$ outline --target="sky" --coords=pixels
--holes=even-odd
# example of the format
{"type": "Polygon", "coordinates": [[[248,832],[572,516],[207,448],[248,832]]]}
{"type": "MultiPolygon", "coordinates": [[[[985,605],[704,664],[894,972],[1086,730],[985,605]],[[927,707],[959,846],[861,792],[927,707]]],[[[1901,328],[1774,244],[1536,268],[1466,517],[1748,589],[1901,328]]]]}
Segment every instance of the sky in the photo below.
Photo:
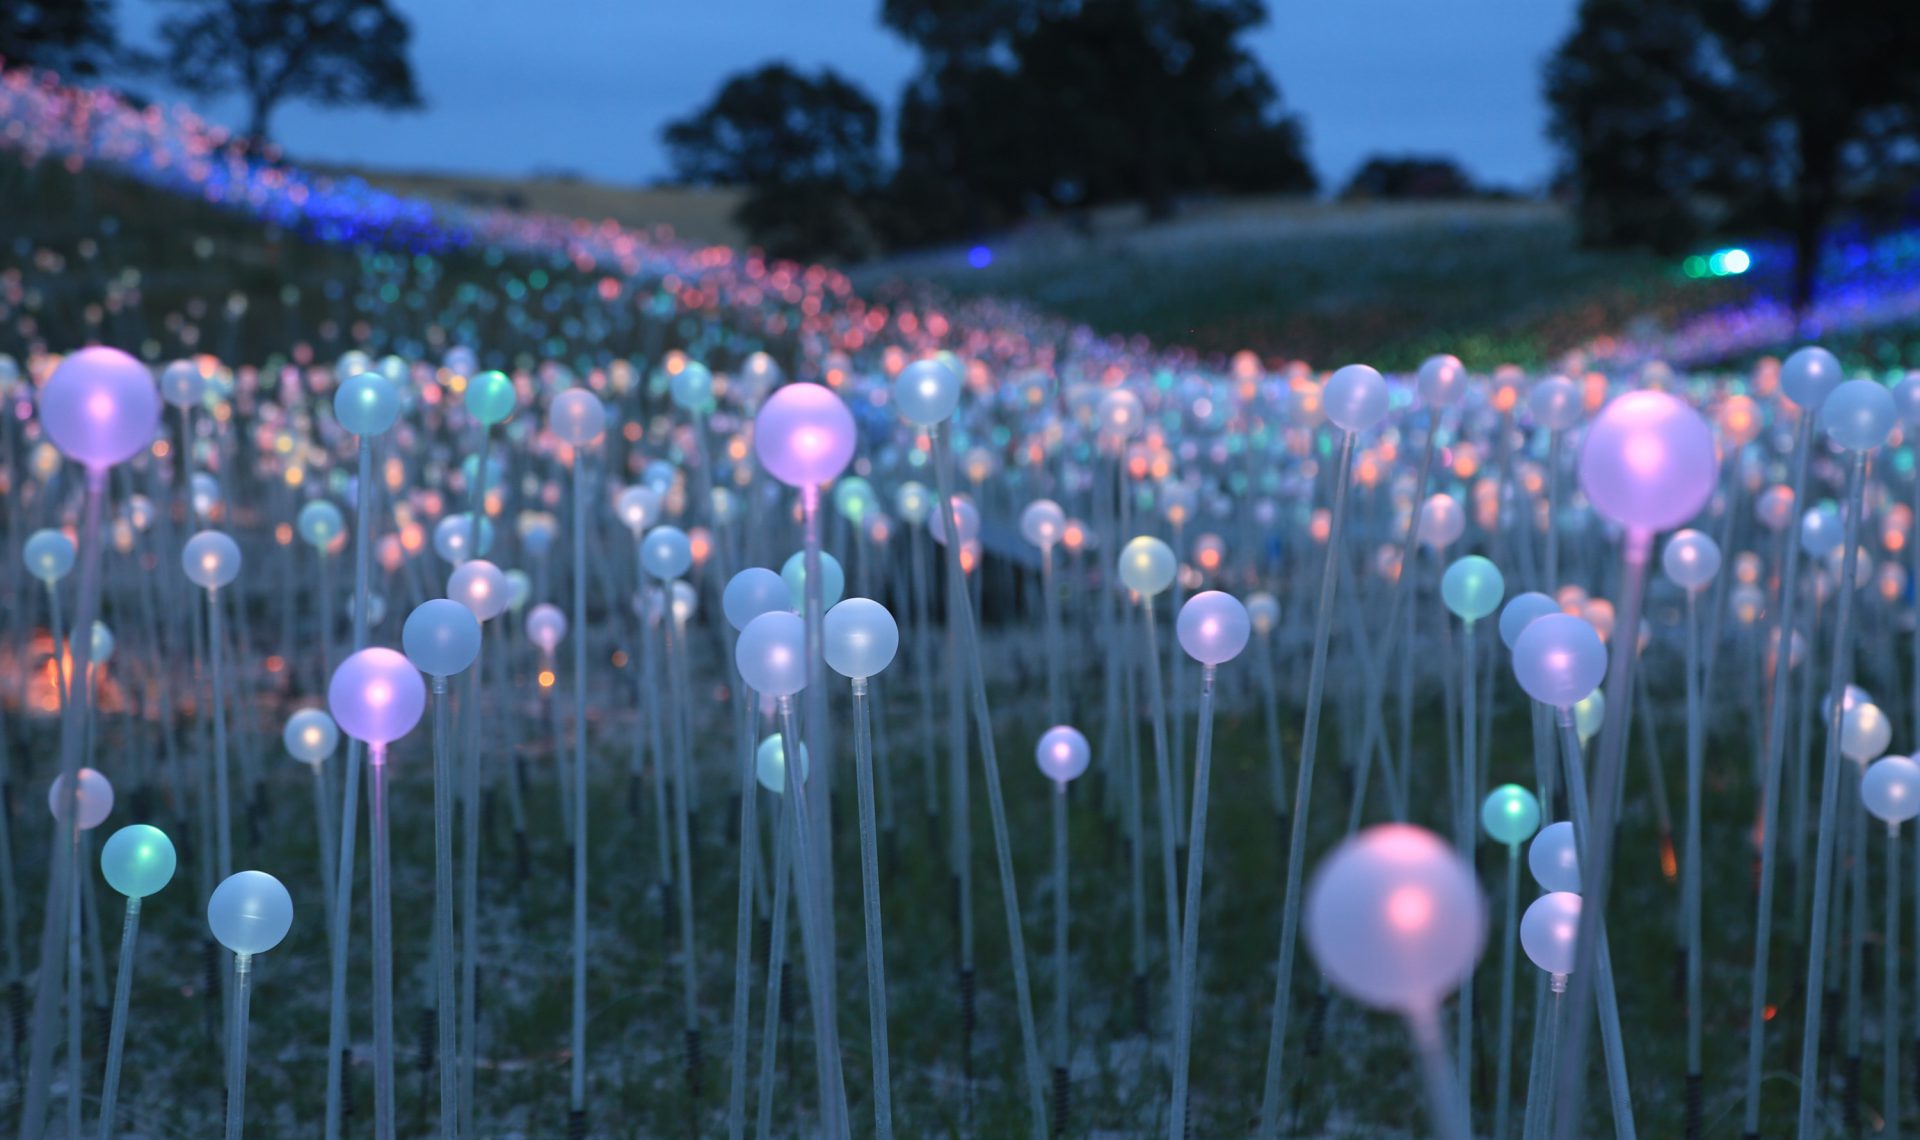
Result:
{"type": "MultiPolygon", "coordinates": [[[[705,103],[729,74],[779,59],[808,70],[829,64],[890,109],[917,64],[913,49],[878,25],[878,0],[391,0],[412,22],[415,76],[429,106],[424,112],[400,115],[286,104],[275,114],[274,135],[294,157],[307,161],[402,169],[507,175],[566,172],[626,185],[662,180],[671,173],[659,136],[663,125],[705,103]]],[[[1271,18],[1248,42],[1278,84],[1286,107],[1305,118],[1311,159],[1324,185],[1337,188],[1372,153],[1451,154],[1480,180],[1523,189],[1543,185],[1553,168],[1539,81],[1541,64],[1571,27],[1578,0],[1269,0],[1271,18]]],[[[165,8],[156,0],[122,0],[126,39],[147,44],[165,8]]],[[[238,99],[188,99],[221,120],[243,126],[246,115],[238,99]]]]}

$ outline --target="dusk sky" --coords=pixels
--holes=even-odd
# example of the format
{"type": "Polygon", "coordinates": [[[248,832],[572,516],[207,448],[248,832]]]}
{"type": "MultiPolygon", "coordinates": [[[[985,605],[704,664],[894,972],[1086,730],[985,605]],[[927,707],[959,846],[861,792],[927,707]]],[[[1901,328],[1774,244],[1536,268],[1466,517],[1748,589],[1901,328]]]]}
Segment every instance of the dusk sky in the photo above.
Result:
{"type": "MultiPolygon", "coordinates": [[[[394,0],[413,23],[415,71],[429,108],[405,116],[287,104],[273,120],[276,137],[299,159],[398,168],[514,175],[537,171],[569,171],[612,183],[644,183],[669,175],[659,129],[707,100],[727,75],[779,58],[809,69],[830,63],[890,110],[917,62],[912,49],[877,24],[877,0],[394,0]]],[[[1433,4],[1430,0],[1269,0],[1271,19],[1250,41],[1281,89],[1286,105],[1306,119],[1311,160],[1324,183],[1337,187],[1369,153],[1414,151],[1455,155],[1479,179],[1524,188],[1543,184],[1553,167],[1539,87],[1540,65],[1570,27],[1577,0],[1480,0],[1464,5],[1433,4]]],[[[147,44],[164,7],[155,0],[121,0],[129,40],[147,44]]],[[[245,121],[238,100],[197,100],[203,110],[232,124],[245,121]]]]}

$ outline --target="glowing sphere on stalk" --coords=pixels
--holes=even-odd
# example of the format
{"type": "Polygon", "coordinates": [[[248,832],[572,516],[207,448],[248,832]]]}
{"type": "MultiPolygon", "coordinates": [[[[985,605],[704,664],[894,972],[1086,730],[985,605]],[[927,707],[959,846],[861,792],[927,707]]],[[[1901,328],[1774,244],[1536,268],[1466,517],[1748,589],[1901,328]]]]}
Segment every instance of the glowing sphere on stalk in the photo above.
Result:
{"type": "Polygon", "coordinates": [[[962,375],[947,356],[932,356],[905,365],[893,381],[892,392],[894,404],[904,420],[923,427],[935,425],[947,419],[957,407],[962,388],[962,375]]]}
{"type": "Polygon", "coordinates": [[[232,953],[249,955],[263,953],[276,947],[290,930],[293,914],[291,897],[281,882],[266,872],[248,870],[229,876],[216,887],[208,903],[208,921],[215,938],[232,953]]]}
{"type": "MultiPolygon", "coordinates": [[[[845,585],[844,571],[839,561],[832,556],[823,552],[819,556],[821,580],[821,604],[823,609],[830,608],[839,602],[844,593],[845,585]]],[[[789,591],[790,610],[804,611],[806,578],[805,551],[795,552],[783,565],[780,574],[789,591]]]]}
{"type": "Polygon", "coordinates": [[[709,369],[702,363],[695,361],[686,361],[679,370],[669,377],[669,395],[675,405],[686,411],[696,414],[704,414],[714,408],[713,378],[709,369]]]}
{"type": "Polygon", "coordinates": [[[1067,784],[1087,771],[1090,761],[1090,746],[1084,735],[1074,727],[1063,725],[1051,728],[1041,736],[1036,746],[1036,763],[1044,775],[1059,784],[1067,784]]]}
{"type": "Polygon", "coordinates": [[[1497,611],[1504,594],[1504,577],[1492,561],[1477,555],[1469,555],[1456,560],[1447,567],[1441,582],[1441,596],[1448,610],[1465,622],[1472,623],[1497,611]]]}
{"type": "Polygon", "coordinates": [[[1548,891],[1578,892],[1580,888],[1580,868],[1573,824],[1567,820],[1542,827],[1528,849],[1528,864],[1532,875],[1541,888],[1548,891]]]}
{"type": "Polygon", "coordinates": [[[1378,371],[1366,365],[1352,364],[1337,370],[1324,385],[1322,397],[1327,417],[1348,433],[1359,433],[1374,427],[1385,415],[1388,409],[1388,390],[1384,379],[1378,371]]]}
{"type": "Polygon", "coordinates": [[[418,722],[425,708],[426,690],[419,671],[403,654],[381,646],[357,651],[337,666],[329,685],[328,708],[341,730],[351,737],[369,745],[385,745],[406,735],[418,722]]]}
{"type": "Polygon", "coordinates": [[[1877,705],[1864,701],[1847,707],[1842,719],[1840,749],[1843,755],[1857,763],[1866,763],[1884,755],[1891,742],[1892,726],[1888,717],[1877,705]]]}
{"type": "Polygon", "coordinates": [[[898,649],[899,633],[896,621],[884,605],[867,598],[850,598],[840,602],[825,613],[822,626],[822,649],[826,663],[837,672],[849,678],[869,678],[883,671],[893,659],[898,649]]]}
{"type": "Polygon", "coordinates": [[[448,578],[447,596],[466,607],[480,622],[490,620],[506,610],[511,599],[507,578],[495,564],[479,558],[463,562],[448,578]]]}
{"type": "Polygon", "coordinates": [[[1459,540],[1465,528],[1465,515],[1458,501],[1446,493],[1435,493],[1422,504],[1416,530],[1416,538],[1422,544],[1434,550],[1443,550],[1459,540]]]}
{"type": "Polygon", "coordinates": [[[103,622],[96,620],[92,626],[88,653],[90,663],[96,667],[104,664],[111,658],[117,643],[111,629],[103,622]]]}
{"type": "Polygon", "coordinates": [[[145,824],[132,824],[116,831],[102,846],[100,860],[102,874],[113,889],[130,898],[143,898],[153,895],[169,884],[176,870],[177,858],[175,848],[168,836],[159,829],[145,824]]]}
{"type": "Polygon", "coordinates": [[[616,504],[616,512],[624,526],[637,535],[652,527],[663,516],[661,495],[649,486],[635,485],[624,488],[619,495],[616,504]]]}
{"type": "Polygon", "coordinates": [[[482,514],[479,521],[479,541],[477,547],[473,544],[474,516],[471,512],[462,512],[444,517],[435,525],[432,541],[436,554],[448,563],[459,563],[476,556],[482,556],[490,552],[494,539],[493,523],[482,514]]]}
{"type": "Polygon", "coordinates": [[[1598,733],[1603,724],[1605,715],[1605,696],[1601,689],[1597,688],[1574,705],[1576,731],[1583,745],[1598,733]]]}
{"type": "Polygon", "coordinates": [[[1634,391],[1618,397],[1603,408],[1587,430],[1579,461],[1580,486],[1595,509],[1604,517],[1630,531],[1655,532],[1671,529],[1695,516],[1709,500],[1719,475],[1712,430],[1699,414],[1681,400],[1660,391],[1634,391]]]}
{"type": "Polygon", "coordinates": [[[590,444],[604,433],[606,422],[606,410],[599,398],[586,388],[571,388],[556,396],[549,407],[547,426],[559,440],[576,448],[590,444]]]}
{"type": "Polygon", "coordinates": [[[1139,397],[1129,390],[1117,387],[1101,397],[1096,410],[1096,416],[1101,433],[1122,440],[1131,439],[1144,427],[1145,415],[1139,397]]]}
{"type": "Polygon", "coordinates": [[[1469,380],[1467,369],[1457,357],[1450,354],[1440,354],[1428,358],[1421,365],[1416,378],[1416,385],[1421,398],[1431,408],[1445,407],[1459,401],[1465,393],[1469,380]]]}
{"type": "Polygon", "coordinates": [[[918,525],[926,522],[931,514],[934,500],[933,493],[924,485],[912,480],[900,485],[895,494],[896,510],[904,520],[911,524],[918,525]]]}
{"type": "MultiPolygon", "coordinates": [[[[91,830],[99,826],[111,812],[115,801],[114,791],[107,777],[93,768],[84,767],[78,770],[78,809],[77,826],[82,830],[91,830]]],[[[65,774],[57,775],[49,787],[48,807],[56,821],[66,821],[68,805],[73,797],[68,794],[65,774]]]]}
{"type": "MultiPolygon", "coordinates": [[[[516,612],[522,608],[531,597],[532,589],[531,578],[523,571],[516,569],[507,571],[503,575],[507,597],[506,608],[516,612]]],[[[476,612],[476,616],[486,617],[476,612]]]]}
{"type": "Polygon", "coordinates": [[[1607,649],[1594,627],[1585,619],[1562,613],[1547,614],[1529,623],[1517,638],[1512,650],[1514,672],[1523,689],[1535,700],[1558,709],[1571,707],[1598,688],[1607,670],[1607,649]]]}
{"type": "Polygon", "coordinates": [[[1065,530],[1066,520],[1064,512],[1057,503],[1049,499],[1039,499],[1032,502],[1023,510],[1020,521],[1020,529],[1023,537],[1031,544],[1043,550],[1049,550],[1059,542],[1065,530]]]}
{"type": "Polygon", "coordinates": [[[428,600],[415,608],[408,616],[402,630],[402,641],[406,656],[416,668],[428,675],[443,678],[461,673],[471,666],[480,651],[482,634],[479,621],[473,612],[460,602],[447,598],[428,600]]]}
{"type": "Polygon", "coordinates": [[[1820,406],[1819,423],[1830,439],[1840,447],[1856,452],[1869,452],[1882,446],[1897,423],[1898,415],[1892,394],[1878,382],[1863,379],[1843,382],[1834,389],[1820,406]]]}
{"type": "Polygon", "coordinates": [[[1177,569],[1177,561],[1171,548],[1160,539],[1149,536],[1140,536],[1131,540],[1123,547],[1118,560],[1118,576],[1127,587],[1144,597],[1150,598],[1166,590],[1171,584],[1177,569]]]}
{"type": "Polygon", "coordinates": [[[392,428],[401,411],[399,391],[389,379],[375,372],[360,372],[341,384],[334,395],[334,413],[339,423],[350,432],[363,438],[380,436],[392,428]]]}
{"type": "MultiPolygon", "coordinates": [[[[786,765],[783,737],[775,733],[764,738],[756,748],[755,763],[756,778],[762,787],[775,794],[784,794],[786,765]]],[[[810,776],[810,753],[804,741],[799,746],[800,783],[804,784],[810,776]]]]}
{"type": "Polygon", "coordinates": [[[502,372],[490,370],[474,376],[468,383],[464,396],[464,407],[475,420],[484,425],[498,424],[509,418],[516,409],[517,395],[512,380],[502,372]]]}
{"type": "Polygon", "coordinates": [[[159,382],[160,394],[166,403],[174,407],[183,409],[190,408],[202,402],[207,390],[207,380],[193,360],[181,359],[168,364],[162,371],[159,382]]]}
{"type": "Polygon", "coordinates": [[[1561,612],[1559,605],[1551,598],[1541,593],[1528,591],[1517,595],[1510,599],[1502,609],[1498,624],[1499,632],[1502,640],[1509,650],[1513,649],[1521,633],[1534,621],[1549,614],[1561,612]]]}
{"type": "Polygon", "coordinates": [[[1869,765],[1862,778],[1861,795],[1867,811],[1879,820],[1892,824],[1899,824],[1920,814],[1920,765],[1907,757],[1888,756],[1869,765]]]}
{"type": "Polygon", "coordinates": [[[871,484],[865,479],[858,476],[848,476],[835,481],[832,498],[835,510],[848,521],[858,525],[877,508],[877,498],[871,484]]]}
{"type": "Polygon", "coordinates": [[[241,568],[242,560],[240,549],[231,537],[222,532],[209,530],[196,533],[183,546],[181,560],[185,574],[195,585],[211,590],[230,584],[237,576],[241,568]]]}
{"type": "Polygon", "coordinates": [[[289,717],[283,729],[283,744],[289,754],[299,761],[308,764],[318,764],[331,755],[336,748],[339,734],[337,725],[328,713],[318,707],[298,711],[289,717]]]}
{"type": "Polygon", "coordinates": [[[1720,570],[1721,553],[1716,542],[1705,533],[1691,529],[1683,529],[1673,534],[1666,543],[1661,558],[1663,572],[1675,584],[1688,591],[1696,590],[1708,584],[1720,570]]]}
{"type": "Polygon", "coordinates": [[[740,633],[735,646],[736,665],[749,687],[759,693],[773,697],[790,696],[805,688],[807,681],[806,624],[797,614],[776,611],[765,613],[753,619],[740,633]]]}
{"type": "Polygon", "coordinates": [[[1844,525],[1838,508],[1833,503],[1821,503],[1807,511],[1801,518],[1799,537],[1801,548],[1811,558],[1822,559],[1838,549],[1844,540],[1844,525]]]}
{"type": "Polygon", "coordinates": [[[696,587],[683,579],[672,581],[670,588],[671,596],[671,610],[676,622],[683,625],[692,618],[697,611],[700,594],[696,587]]]}
{"type": "Polygon", "coordinates": [[[640,543],[639,556],[643,569],[653,577],[663,580],[672,580],[685,574],[692,564],[691,543],[686,533],[676,526],[658,526],[649,531],[640,543]]]}
{"type": "Polygon", "coordinates": [[[118,349],[96,346],[82,349],[64,358],[39,391],[39,416],[48,439],[68,458],[97,471],[127,460],[151,444],[159,419],[162,399],[147,367],[118,349]]]}
{"type": "Polygon", "coordinates": [[[219,481],[211,473],[195,471],[189,479],[189,494],[190,504],[196,517],[203,520],[210,518],[224,501],[223,491],[219,481]]]}
{"type": "Polygon", "coordinates": [[[325,500],[315,500],[305,504],[300,510],[296,518],[296,529],[301,538],[308,543],[323,550],[344,532],[344,520],[341,512],[332,502],[325,500]]]}
{"type": "Polygon", "coordinates": [[[1536,425],[1554,431],[1566,431],[1577,423],[1582,409],[1580,393],[1577,386],[1570,380],[1561,376],[1552,376],[1535,385],[1528,396],[1528,407],[1536,425]]]}
{"type": "Polygon", "coordinates": [[[1565,976],[1574,970],[1578,930],[1582,906],[1582,896],[1569,891],[1554,891],[1534,901],[1523,915],[1520,926],[1520,938],[1523,950],[1536,967],[1549,974],[1565,976]]]}
{"type": "Polygon", "coordinates": [[[1281,615],[1280,603],[1271,593],[1258,592],[1247,597],[1246,606],[1252,628],[1264,638],[1277,628],[1281,615]]]}
{"type": "Polygon", "coordinates": [[[1897,412],[1903,424],[1909,427],[1920,426],[1920,372],[1910,373],[1893,387],[1892,394],[1897,412]]]}
{"type": "Polygon", "coordinates": [[[61,580],[71,571],[76,555],[75,545],[63,532],[49,528],[35,531],[23,545],[23,561],[30,574],[49,585],[61,580]]]}
{"type": "Polygon", "coordinates": [[[539,512],[522,513],[518,526],[522,541],[528,553],[536,558],[544,557],[558,535],[558,522],[550,515],[539,512]]]}
{"type": "Polygon", "coordinates": [[[568,634],[568,622],[563,611],[550,603],[542,603],[531,610],[525,620],[525,633],[529,640],[550,657],[568,634]]]}
{"type": "Polygon", "coordinates": [[[1842,369],[1833,354],[1818,346],[1809,346],[1792,353],[1780,367],[1780,386],[1787,398],[1803,409],[1819,409],[1827,397],[1843,380],[1842,369]]]}
{"type": "Polygon", "coordinates": [[[1176,633],[1183,650],[1203,665],[1215,666],[1230,661],[1243,651],[1250,637],[1251,623],[1247,609],[1234,597],[1221,591],[1204,591],[1194,595],[1183,604],[1176,621],[1176,633]]]}
{"type": "MultiPolygon", "coordinates": [[[[963,547],[978,540],[980,528],[980,515],[978,509],[969,498],[963,495],[954,495],[952,501],[952,509],[955,527],[959,533],[963,547]]],[[[937,543],[945,545],[947,541],[945,512],[938,509],[937,500],[929,517],[929,532],[937,543]]]]}
{"type": "Polygon", "coordinates": [[[1336,988],[1366,1005],[1409,1013],[1433,1011],[1471,973],[1485,940],[1485,904],[1470,867],[1440,838],[1423,829],[1400,823],[1373,827],[1345,841],[1315,870],[1306,895],[1304,920],[1307,943],[1318,966],[1336,988]]]}
{"type": "Polygon", "coordinates": [[[776,480],[793,488],[818,487],[837,477],[851,462],[857,442],[857,428],[851,412],[837,394],[820,384],[802,382],[789,384],[772,393],[755,418],[754,448],[761,464],[776,480]]]}
{"type": "Polygon", "coordinates": [[[1506,784],[1494,789],[1482,803],[1480,815],[1482,826],[1494,841],[1510,847],[1530,839],[1539,827],[1541,813],[1538,801],[1531,791],[1518,785],[1506,784]]]}
{"type": "Polygon", "coordinates": [[[749,567],[735,574],[722,593],[722,608],[728,622],[737,631],[744,629],[746,625],[761,614],[790,608],[790,591],[781,576],[763,567],[749,567]]]}

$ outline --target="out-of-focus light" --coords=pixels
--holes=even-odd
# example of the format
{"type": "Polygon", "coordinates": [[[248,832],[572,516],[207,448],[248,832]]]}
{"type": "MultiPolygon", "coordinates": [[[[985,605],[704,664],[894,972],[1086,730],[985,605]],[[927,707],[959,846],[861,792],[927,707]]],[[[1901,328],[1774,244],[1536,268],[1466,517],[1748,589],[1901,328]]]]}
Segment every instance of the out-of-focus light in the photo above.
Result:
{"type": "Polygon", "coordinates": [[[976,269],[983,269],[991,265],[993,258],[993,254],[990,248],[984,245],[976,245],[969,250],[967,257],[969,265],[976,269]]]}

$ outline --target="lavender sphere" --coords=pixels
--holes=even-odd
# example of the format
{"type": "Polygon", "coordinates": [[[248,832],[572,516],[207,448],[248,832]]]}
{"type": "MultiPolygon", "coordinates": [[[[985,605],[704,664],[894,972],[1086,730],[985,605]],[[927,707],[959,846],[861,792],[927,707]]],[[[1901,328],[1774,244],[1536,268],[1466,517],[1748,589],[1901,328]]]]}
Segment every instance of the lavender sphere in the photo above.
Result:
{"type": "Polygon", "coordinates": [[[139,361],[119,350],[97,346],[83,349],[64,358],[39,392],[39,416],[49,439],[63,455],[96,471],[127,460],[151,443],[160,416],[161,400],[152,375],[139,361]]]}
{"type": "Polygon", "coordinates": [[[435,525],[432,537],[432,544],[437,555],[446,562],[458,564],[472,557],[488,554],[494,543],[494,527],[492,521],[483,515],[479,519],[477,548],[473,542],[475,535],[474,516],[472,512],[461,512],[444,517],[435,525]]]}
{"type": "Polygon", "coordinates": [[[862,679],[877,675],[891,663],[898,649],[899,633],[895,620],[886,607],[870,599],[856,597],[844,600],[825,613],[822,626],[822,647],[825,660],[829,667],[847,678],[862,679]]]}
{"type": "Polygon", "coordinates": [[[159,390],[166,403],[177,408],[189,408],[201,402],[204,398],[207,386],[206,380],[194,360],[182,359],[168,364],[162,371],[159,383],[159,390]]]}
{"type": "Polygon", "coordinates": [[[763,613],[789,608],[790,594],[786,584],[780,575],[765,567],[750,567],[735,574],[723,591],[722,604],[727,621],[737,632],[763,613]]]}
{"type": "Polygon", "coordinates": [[[377,372],[360,372],[341,384],[334,395],[334,410],[337,421],[350,432],[363,438],[380,436],[392,428],[401,410],[399,393],[393,383],[377,372]]]}
{"type": "Polygon", "coordinates": [[[1248,611],[1235,597],[1219,591],[1203,591],[1190,597],[1182,607],[1176,620],[1176,634],[1183,649],[1202,665],[1215,666],[1230,661],[1243,651],[1249,639],[1251,627],[1248,611]]]}
{"type": "Polygon", "coordinates": [[[267,952],[278,945],[290,930],[293,914],[290,895],[279,880],[264,872],[249,869],[230,876],[216,887],[208,903],[208,920],[215,939],[233,953],[250,955],[267,952]]]}
{"type": "Polygon", "coordinates": [[[1800,519],[1799,540],[1802,549],[1810,558],[1823,559],[1838,549],[1844,540],[1844,524],[1837,506],[1829,502],[1823,502],[1808,510],[1800,519]]]}
{"type": "Polygon", "coordinates": [[[1877,382],[1863,379],[1843,382],[1831,392],[1820,406],[1819,423],[1836,445],[1855,452],[1869,452],[1883,445],[1898,420],[1895,402],[1891,393],[1877,382]]]}
{"type": "Polygon", "coordinates": [[[481,647],[482,632],[477,616],[462,603],[448,598],[427,600],[412,611],[403,626],[402,640],[407,658],[423,673],[442,678],[464,672],[476,659],[481,647]]]}
{"type": "Polygon", "coordinates": [[[1520,939],[1527,956],[1538,968],[1550,974],[1563,976],[1573,972],[1582,898],[1578,894],[1568,891],[1554,891],[1539,898],[1527,908],[1520,925],[1520,939]]]}
{"type": "Polygon", "coordinates": [[[329,685],[329,709],[342,731],[368,745],[383,746],[407,734],[418,722],[425,708],[426,692],[420,673],[406,657],[391,649],[376,646],[353,653],[336,668],[329,685]]]}
{"type": "Polygon", "coordinates": [[[1558,605],[1552,598],[1540,593],[1528,591],[1517,595],[1508,601],[1501,612],[1498,625],[1501,638],[1509,650],[1513,649],[1521,633],[1534,621],[1549,614],[1561,612],[1558,605]]]}
{"type": "Polygon", "coordinates": [[[1580,888],[1579,861],[1573,826],[1570,821],[1561,821],[1542,828],[1529,847],[1528,857],[1529,869],[1539,886],[1546,891],[1578,892],[1580,888]]]}
{"type": "Polygon", "coordinates": [[[1423,401],[1431,408],[1444,407],[1458,402],[1465,393],[1469,379],[1468,371],[1458,358],[1450,354],[1440,354],[1428,358],[1421,365],[1416,378],[1417,389],[1423,401]]]}
{"type": "Polygon", "coordinates": [[[1446,493],[1435,493],[1422,504],[1416,530],[1416,537],[1419,542],[1433,550],[1443,550],[1458,540],[1464,531],[1465,515],[1458,501],[1446,493]]]}
{"type": "Polygon", "coordinates": [[[1036,762],[1043,774],[1060,785],[1065,785],[1085,772],[1090,762],[1090,746],[1084,735],[1075,728],[1063,725],[1050,729],[1040,737],[1035,750],[1036,762]]]}
{"type": "Polygon", "coordinates": [[[1358,433],[1372,428],[1384,417],[1388,408],[1388,391],[1384,379],[1378,371],[1366,365],[1352,364],[1337,370],[1323,387],[1323,403],[1327,417],[1348,433],[1358,433]]]}
{"type": "Polygon", "coordinates": [[[591,443],[603,434],[606,423],[606,409],[594,392],[584,388],[571,388],[555,397],[549,407],[547,426],[560,441],[577,448],[591,443]]]}
{"type": "Polygon", "coordinates": [[[230,584],[237,576],[241,568],[242,560],[240,549],[231,537],[220,531],[207,530],[196,533],[183,546],[181,558],[185,575],[196,585],[211,590],[230,584]]]}
{"type": "Polygon", "coordinates": [[[1832,353],[1818,346],[1809,346],[1792,353],[1782,365],[1780,371],[1780,386],[1787,398],[1803,409],[1814,410],[1820,407],[1831,392],[1842,382],[1843,374],[1839,363],[1832,353]]]}
{"type": "Polygon", "coordinates": [[[1581,406],[1579,389],[1572,381],[1562,376],[1552,376],[1536,385],[1528,395],[1528,407],[1536,425],[1554,431],[1563,431],[1572,427],[1578,422],[1581,406]]]}
{"type": "Polygon", "coordinates": [[[660,494],[652,488],[644,485],[633,485],[623,489],[617,499],[615,509],[623,524],[637,536],[654,525],[662,516],[662,499],[660,494]]]}
{"type": "Polygon", "coordinates": [[[448,577],[447,596],[466,607],[476,619],[483,622],[496,617],[508,607],[511,597],[508,581],[496,565],[483,559],[473,559],[463,563],[448,577]]]}
{"type": "Polygon", "coordinates": [[[1316,869],[1307,892],[1304,920],[1307,941],[1316,963],[1336,988],[1367,1005],[1408,1013],[1430,1013],[1470,974],[1484,944],[1486,929],[1485,903],[1470,867],[1433,833],[1403,823],[1375,826],[1346,841],[1316,869]]]}
{"type": "Polygon", "coordinates": [[[1861,786],[1861,795],[1867,811],[1876,818],[1891,824],[1902,823],[1920,813],[1920,765],[1906,757],[1888,756],[1866,767],[1861,786]]]}
{"type": "Polygon", "coordinates": [[[1604,678],[1607,667],[1607,649],[1592,625],[1582,618],[1562,613],[1546,614],[1527,625],[1517,638],[1512,650],[1514,672],[1522,687],[1534,700],[1558,708],[1569,708],[1596,690],[1604,678]]]}
{"type": "Polygon", "coordinates": [[[1653,391],[1637,391],[1618,397],[1603,409],[1587,431],[1579,462],[1580,485],[1594,507],[1603,516],[1630,531],[1655,532],[1673,528],[1696,515],[1711,496],[1719,474],[1711,428],[1695,410],[1673,396],[1653,391]]]}
{"type": "Polygon", "coordinates": [[[1840,747],[1842,754],[1854,762],[1864,764],[1885,755],[1891,742],[1892,725],[1885,713],[1875,704],[1863,701],[1847,708],[1843,714],[1840,747]]]}
{"type": "Polygon", "coordinates": [[[568,634],[568,622],[562,610],[550,603],[543,603],[534,607],[528,614],[524,622],[526,637],[548,655],[552,655],[568,634]]]}
{"type": "Polygon", "coordinates": [[[851,411],[835,393],[820,384],[791,383],[773,393],[755,416],[754,447],[762,466],[778,481],[792,487],[817,487],[837,477],[851,462],[857,441],[857,430],[851,411]]]}
{"type": "MultiPolygon", "coordinates": [[[[959,532],[963,548],[978,539],[981,519],[978,509],[966,495],[957,494],[952,497],[952,511],[955,529],[959,532]]],[[[947,540],[945,511],[939,510],[937,499],[929,516],[929,532],[935,541],[944,546],[947,540]]]]}
{"type": "MultiPolygon", "coordinates": [[[[78,826],[80,830],[91,830],[99,826],[111,812],[115,801],[113,788],[107,778],[95,769],[84,767],[78,770],[78,826]]],[[[56,821],[65,821],[70,800],[64,774],[57,776],[50,786],[48,794],[48,808],[56,821]]]]}
{"type": "Polygon", "coordinates": [[[1020,521],[1021,534],[1029,543],[1043,550],[1048,550],[1058,543],[1065,529],[1066,518],[1061,507],[1051,499],[1039,499],[1032,502],[1023,510],[1020,521]]]}
{"type": "Polygon", "coordinates": [[[1689,591],[1697,590],[1711,581],[1721,566],[1721,554],[1717,544],[1710,536],[1697,530],[1683,529],[1670,537],[1662,553],[1662,569],[1666,576],[1677,585],[1689,591]]]}
{"type": "Polygon", "coordinates": [[[776,611],[765,613],[753,619],[741,632],[735,647],[736,664],[748,686],[757,692],[774,697],[790,696],[803,690],[807,682],[805,622],[797,614],[776,611]]]}

